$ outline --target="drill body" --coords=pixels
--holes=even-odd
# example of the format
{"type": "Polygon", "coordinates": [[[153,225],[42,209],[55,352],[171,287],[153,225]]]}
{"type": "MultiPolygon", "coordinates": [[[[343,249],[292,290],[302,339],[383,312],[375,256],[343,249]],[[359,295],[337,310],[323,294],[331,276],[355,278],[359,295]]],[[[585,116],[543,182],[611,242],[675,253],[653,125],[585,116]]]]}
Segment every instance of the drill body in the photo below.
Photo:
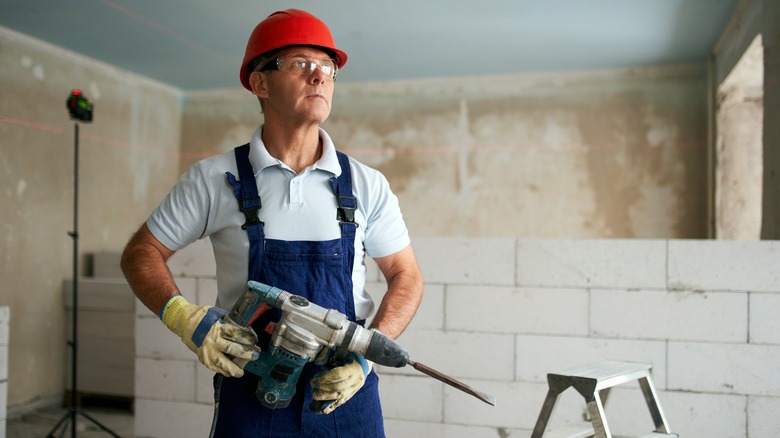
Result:
{"type": "Polygon", "coordinates": [[[377,331],[367,329],[349,320],[344,314],[332,309],[327,309],[310,302],[306,298],[257,282],[249,281],[245,292],[238,300],[229,314],[225,317],[228,322],[247,327],[262,313],[270,308],[280,309],[282,315],[273,330],[267,351],[262,352],[259,359],[245,365],[244,369],[260,377],[255,394],[264,406],[274,409],[287,407],[295,393],[297,382],[305,365],[318,358],[325,348],[333,349],[329,364],[335,367],[351,352],[363,355],[368,360],[384,366],[403,367],[409,362],[408,352],[399,344],[377,331]]]}

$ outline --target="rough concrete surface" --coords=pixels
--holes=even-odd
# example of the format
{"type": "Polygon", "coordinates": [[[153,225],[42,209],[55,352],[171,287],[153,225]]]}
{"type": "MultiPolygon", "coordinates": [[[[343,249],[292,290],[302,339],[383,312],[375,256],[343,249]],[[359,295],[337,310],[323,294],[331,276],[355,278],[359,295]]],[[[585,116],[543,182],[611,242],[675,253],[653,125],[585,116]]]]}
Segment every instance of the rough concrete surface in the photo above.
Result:
{"type": "MultiPolygon", "coordinates": [[[[71,418],[69,409],[58,407],[51,407],[37,410],[7,422],[6,438],[19,438],[42,437],[47,436],[64,416],[68,416],[65,424],[64,434],[59,436],[71,436],[71,418]]],[[[83,410],[87,415],[116,434],[124,438],[135,436],[133,423],[134,419],[133,415],[130,411],[121,409],[99,408],[91,407],[83,410]]],[[[78,437],[87,438],[104,438],[111,435],[88,419],[79,414],[76,418],[76,429],[78,437]]],[[[58,433],[64,430],[57,428],[58,433]]]]}

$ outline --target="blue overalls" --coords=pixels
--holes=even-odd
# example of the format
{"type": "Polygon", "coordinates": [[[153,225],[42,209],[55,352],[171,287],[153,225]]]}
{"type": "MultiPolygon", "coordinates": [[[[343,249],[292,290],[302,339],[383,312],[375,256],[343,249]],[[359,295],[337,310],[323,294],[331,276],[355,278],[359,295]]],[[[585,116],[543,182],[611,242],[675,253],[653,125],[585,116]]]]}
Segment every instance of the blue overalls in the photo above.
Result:
{"type": "MultiPolygon", "coordinates": [[[[342,173],[338,178],[331,178],[331,184],[338,203],[337,213],[340,220],[341,238],[327,241],[285,241],[265,238],[263,224],[257,217],[261,204],[252,167],[249,158],[249,144],[235,148],[236,159],[240,181],[228,172],[227,178],[233,188],[241,210],[247,218],[243,227],[249,235],[249,278],[302,296],[323,307],[336,309],[355,321],[352,275],[355,232],[354,212],[357,205],[352,193],[351,173],[347,156],[337,151],[342,173]]],[[[255,394],[258,378],[248,371],[242,378],[227,378],[217,373],[214,380],[215,396],[215,411],[211,437],[223,438],[262,437],[385,437],[378,391],[378,378],[373,370],[367,377],[365,384],[349,401],[327,416],[310,412],[309,406],[312,401],[312,391],[309,381],[320,368],[310,362],[305,368],[298,382],[296,394],[287,408],[272,410],[261,405],[255,394]]],[[[260,339],[260,345],[265,351],[270,336],[266,328],[269,322],[279,320],[279,310],[265,312],[253,325],[260,339]]]]}

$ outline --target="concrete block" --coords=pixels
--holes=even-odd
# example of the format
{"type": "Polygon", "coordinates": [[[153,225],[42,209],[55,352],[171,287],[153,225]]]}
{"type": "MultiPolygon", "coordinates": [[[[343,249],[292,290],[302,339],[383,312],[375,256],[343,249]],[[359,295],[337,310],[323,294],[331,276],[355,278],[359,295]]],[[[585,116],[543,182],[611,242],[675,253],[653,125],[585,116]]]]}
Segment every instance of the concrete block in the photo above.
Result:
{"type": "MultiPolygon", "coordinates": [[[[134,360],[130,360],[121,367],[100,363],[90,362],[80,363],[78,371],[78,390],[87,393],[125,397],[134,397],[134,360]]],[[[67,381],[67,388],[70,388],[70,364],[68,361],[66,369],[67,381]]]]}
{"type": "Polygon", "coordinates": [[[752,293],[748,295],[750,304],[749,329],[750,343],[764,343],[780,345],[780,320],[777,316],[780,312],[780,295],[776,294],[752,293]]]}
{"type": "MultiPolygon", "coordinates": [[[[77,287],[78,297],[78,305],[80,310],[94,310],[120,312],[124,311],[133,312],[135,296],[129,285],[124,279],[102,278],[85,278],[79,278],[77,287]]],[[[65,309],[71,309],[73,301],[73,285],[72,280],[68,279],[63,281],[63,297],[65,309]]]]}
{"type": "Polygon", "coordinates": [[[515,382],[504,382],[492,380],[462,380],[471,387],[496,397],[496,406],[491,406],[463,392],[449,386],[444,387],[444,422],[448,423],[484,427],[507,428],[527,428],[532,429],[535,424],[547,391],[547,386],[542,384],[515,382]]]}
{"type": "Polygon", "coordinates": [[[4,380],[0,382],[0,420],[5,421],[7,418],[7,405],[8,407],[7,399],[8,393],[7,395],[8,382],[4,380]]]}
{"type": "MultiPolygon", "coordinates": [[[[98,339],[103,339],[121,342],[130,342],[132,351],[132,342],[134,338],[134,325],[136,317],[135,312],[131,310],[119,312],[95,310],[84,310],[79,312],[78,317],[78,334],[81,339],[82,336],[98,339]]],[[[65,313],[65,323],[69,333],[72,326],[72,313],[69,311],[65,313]]],[[[88,342],[80,342],[80,347],[89,348],[88,342]]]]}
{"type": "MultiPolygon", "coordinates": [[[[415,437],[438,438],[515,438],[511,431],[507,430],[502,431],[506,435],[502,435],[497,428],[466,426],[462,425],[412,421],[391,419],[386,418],[384,422],[385,426],[385,432],[387,437],[415,437]]],[[[530,435],[530,431],[524,431],[516,437],[522,437],[526,438],[530,435]]]]}
{"type": "MultiPolygon", "coordinates": [[[[429,330],[408,330],[397,339],[409,351],[411,359],[457,378],[488,379],[512,381],[514,377],[514,337],[510,335],[489,334],[485,333],[445,332],[429,330]]],[[[393,374],[402,374],[419,375],[419,372],[408,366],[400,369],[382,367],[382,371],[393,374]]]]}
{"type": "Polygon", "coordinates": [[[591,331],[594,336],[651,339],[666,339],[723,342],[746,342],[748,325],[748,297],[746,293],[706,293],[683,291],[649,291],[591,290],[591,331]]]}
{"type": "Polygon", "coordinates": [[[181,339],[172,332],[157,318],[137,318],[135,326],[135,353],[137,357],[164,359],[197,360],[197,358],[181,340],[181,339]]]}
{"type": "Polygon", "coordinates": [[[169,258],[167,263],[170,270],[174,276],[189,277],[216,277],[216,264],[213,253],[213,249],[210,240],[206,239],[201,239],[178,251],[174,255],[169,258]]]}
{"type": "MultiPolygon", "coordinates": [[[[78,382],[80,391],[90,393],[133,397],[134,340],[135,306],[136,298],[126,281],[122,278],[107,278],[78,278],[78,302],[79,314],[78,325],[79,369],[78,382]]],[[[70,340],[72,323],[72,303],[73,282],[67,279],[63,285],[65,323],[67,328],[65,337],[70,340]]],[[[70,376],[70,349],[66,354],[65,373],[70,376]]]]}
{"type": "MultiPolygon", "coordinates": [[[[672,391],[660,394],[665,414],[672,432],[677,433],[681,437],[745,437],[747,428],[746,411],[746,397],[740,396],[679,392],[672,391]]],[[[754,438],[763,436],[770,437],[776,435],[777,429],[770,435],[748,435],[754,438]]]]}
{"type": "Polygon", "coordinates": [[[120,265],[122,253],[121,252],[105,251],[92,254],[92,276],[95,277],[120,278],[124,279],[125,278],[120,265]]]}
{"type": "Polygon", "coordinates": [[[191,303],[198,303],[199,298],[198,293],[198,285],[199,279],[195,278],[179,277],[175,277],[174,280],[179,289],[180,294],[191,303]]]}
{"type": "Polygon", "coordinates": [[[214,404],[214,386],[213,384],[215,373],[204,366],[200,365],[195,367],[196,376],[195,397],[197,403],[212,405],[214,404]]]}
{"type": "Polygon", "coordinates": [[[0,345],[8,345],[10,336],[10,306],[0,306],[0,345]]]}
{"type": "Polygon", "coordinates": [[[383,415],[386,418],[401,419],[405,420],[431,422],[441,422],[442,418],[443,394],[443,383],[423,375],[415,376],[394,375],[380,374],[379,386],[383,415]]]}
{"type": "Polygon", "coordinates": [[[780,397],[780,380],[776,367],[769,365],[780,363],[780,346],[747,344],[692,343],[670,342],[668,350],[668,381],[669,389],[698,392],[769,396],[780,397]]]}
{"type": "Polygon", "coordinates": [[[424,279],[426,283],[463,284],[505,285],[509,286],[514,285],[515,259],[515,239],[490,239],[418,238],[413,242],[424,279]]]}
{"type": "Polygon", "coordinates": [[[136,367],[135,384],[136,397],[147,399],[195,403],[196,368],[199,364],[188,361],[166,360],[138,358],[135,363],[136,367]]]}
{"type": "Polygon", "coordinates": [[[658,341],[608,339],[546,336],[518,335],[516,339],[517,363],[516,380],[530,382],[547,382],[547,374],[571,367],[609,360],[648,363],[653,365],[652,377],[657,390],[666,388],[666,342],[658,341]]]}
{"type": "MultiPolygon", "coordinates": [[[[644,436],[653,431],[655,427],[643,394],[637,381],[631,381],[613,388],[610,392],[605,407],[605,416],[614,436],[624,437],[629,436],[633,437],[644,436]]],[[[586,416],[587,408],[585,399],[573,389],[567,390],[579,396],[578,411],[586,416]]],[[[665,392],[658,391],[658,400],[663,411],[664,407],[665,392]]]]}
{"type": "Polygon", "coordinates": [[[444,328],[444,315],[445,287],[441,285],[432,284],[424,286],[424,292],[422,301],[413,320],[407,328],[413,330],[439,330],[444,328]]]}
{"type": "MultiPolygon", "coordinates": [[[[424,289],[423,300],[407,330],[426,329],[442,329],[444,325],[444,286],[435,284],[425,284],[424,289]]],[[[365,288],[366,292],[372,297],[375,306],[373,314],[367,319],[368,325],[375,315],[387,288],[386,283],[382,281],[366,283],[365,288]]]]}
{"type": "Polygon", "coordinates": [[[671,240],[669,244],[669,288],[693,290],[780,292],[780,266],[777,262],[780,258],[780,241],[769,241],[671,240]]]}
{"type": "Polygon", "coordinates": [[[666,285],[666,242],[661,240],[613,240],[522,240],[518,242],[517,257],[517,286],[634,288],[663,289],[666,285]]]}
{"type": "Polygon", "coordinates": [[[4,382],[8,380],[8,371],[9,365],[8,366],[9,355],[8,357],[9,351],[9,345],[0,345],[0,382],[4,382]]]}
{"type": "Polygon", "coordinates": [[[134,430],[137,438],[152,437],[204,437],[209,435],[214,412],[213,406],[191,403],[164,401],[136,398],[135,403],[134,430]]]}
{"type": "Polygon", "coordinates": [[[137,318],[142,317],[148,318],[151,317],[158,317],[137,298],[134,301],[135,314],[137,318]]]}
{"type": "Polygon", "coordinates": [[[213,306],[216,304],[218,292],[216,279],[206,278],[197,278],[197,303],[201,305],[209,305],[213,306]]]}
{"type": "Polygon", "coordinates": [[[748,397],[747,420],[748,418],[748,437],[769,437],[776,436],[780,428],[780,415],[777,414],[780,412],[780,398],[760,397],[748,397]]]}
{"type": "Polygon", "coordinates": [[[446,328],[450,330],[507,333],[524,333],[588,335],[588,292],[583,289],[548,289],[481,286],[448,286],[446,290],[446,328]]]}
{"type": "Polygon", "coordinates": [[[134,358],[134,341],[131,339],[121,339],[121,340],[105,337],[98,337],[99,333],[79,334],[79,344],[78,359],[81,364],[96,363],[104,364],[114,367],[128,367],[134,358]]]}

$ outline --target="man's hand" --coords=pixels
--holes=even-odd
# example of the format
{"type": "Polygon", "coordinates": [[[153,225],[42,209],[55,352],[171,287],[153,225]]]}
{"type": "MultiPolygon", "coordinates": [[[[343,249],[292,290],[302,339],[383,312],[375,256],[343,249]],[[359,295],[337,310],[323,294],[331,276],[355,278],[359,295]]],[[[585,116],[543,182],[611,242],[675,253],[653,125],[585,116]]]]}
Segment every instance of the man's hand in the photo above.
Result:
{"type": "Polygon", "coordinates": [[[165,305],[161,313],[161,318],[164,324],[172,331],[181,337],[182,341],[196,354],[204,365],[211,370],[227,377],[241,377],[244,373],[243,368],[234,363],[234,359],[243,364],[259,357],[260,349],[256,345],[258,338],[252,329],[221,321],[222,317],[226,314],[225,310],[210,306],[198,306],[191,304],[182,296],[178,295],[171,298],[165,305]]]}
{"type": "Polygon", "coordinates": [[[371,371],[373,365],[371,361],[366,360],[363,356],[356,353],[350,353],[346,362],[343,366],[337,367],[317,373],[312,379],[310,383],[314,389],[313,394],[313,399],[323,401],[333,401],[326,405],[322,412],[324,414],[329,414],[349,400],[364,385],[366,377],[371,371]]]}

